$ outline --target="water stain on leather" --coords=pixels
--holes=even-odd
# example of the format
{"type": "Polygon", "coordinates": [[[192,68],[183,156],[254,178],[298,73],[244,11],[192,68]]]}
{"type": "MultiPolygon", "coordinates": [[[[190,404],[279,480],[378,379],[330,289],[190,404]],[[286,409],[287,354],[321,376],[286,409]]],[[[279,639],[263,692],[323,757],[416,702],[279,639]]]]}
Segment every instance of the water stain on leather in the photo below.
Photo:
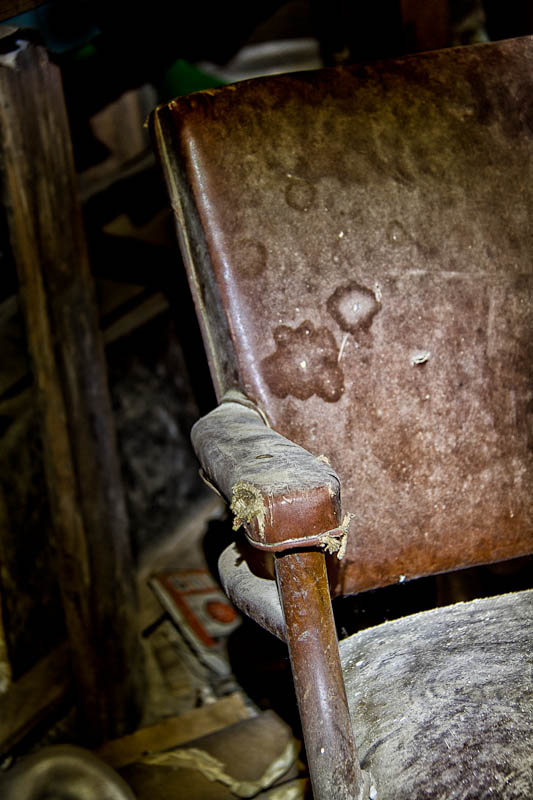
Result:
{"type": "Polygon", "coordinates": [[[335,402],[339,400],[344,390],[344,375],[337,362],[338,348],[333,335],[328,328],[314,328],[312,322],[306,320],[296,329],[284,325],[278,326],[273,333],[276,344],[276,352],[262,360],[262,372],[269,389],[278,397],[284,398],[290,395],[299,399],[305,400],[316,394],[327,402],[335,402]]]}
{"type": "Polygon", "coordinates": [[[354,282],[345,286],[337,288],[327,301],[327,310],[335,320],[341,329],[352,334],[359,330],[369,330],[374,317],[381,307],[376,297],[372,291],[354,282]]]}
{"type": "Polygon", "coordinates": [[[258,241],[248,238],[243,238],[239,243],[238,248],[240,272],[244,277],[256,278],[260,276],[265,270],[267,263],[267,250],[264,244],[258,241]]]}
{"type": "Polygon", "coordinates": [[[299,211],[307,211],[313,206],[316,195],[316,190],[312,183],[307,180],[297,177],[291,176],[287,184],[285,190],[285,198],[288,205],[292,208],[299,211]]]}
{"type": "Polygon", "coordinates": [[[425,469],[428,459],[424,449],[417,445],[416,431],[408,429],[405,425],[399,424],[388,431],[386,440],[377,441],[372,453],[380,463],[383,469],[387,472],[394,482],[401,483],[408,483],[412,478],[413,473],[419,472],[425,469]]]}
{"type": "Polygon", "coordinates": [[[386,231],[386,236],[389,243],[396,247],[400,247],[403,245],[411,243],[409,235],[401,223],[397,220],[392,220],[388,225],[386,231]]]}

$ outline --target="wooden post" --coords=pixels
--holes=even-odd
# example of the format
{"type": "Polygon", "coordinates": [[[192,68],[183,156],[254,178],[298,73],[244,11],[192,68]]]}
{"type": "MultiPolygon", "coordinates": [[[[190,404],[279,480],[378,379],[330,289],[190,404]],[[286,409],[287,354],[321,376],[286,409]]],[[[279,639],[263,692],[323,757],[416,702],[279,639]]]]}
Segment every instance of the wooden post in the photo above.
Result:
{"type": "Polygon", "coordinates": [[[32,10],[43,4],[45,0],[0,0],[0,20],[6,20],[12,17],[32,10]]]}
{"type": "Polygon", "coordinates": [[[43,49],[11,38],[0,57],[0,163],[3,195],[20,285],[36,388],[39,396],[46,472],[57,544],[59,575],[80,709],[89,741],[96,742],[123,734],[137,723],[143,691],[143,674],[136,599],[135,577],[107,383],[105,359],[99,330],[60,74],[43,49]]]}

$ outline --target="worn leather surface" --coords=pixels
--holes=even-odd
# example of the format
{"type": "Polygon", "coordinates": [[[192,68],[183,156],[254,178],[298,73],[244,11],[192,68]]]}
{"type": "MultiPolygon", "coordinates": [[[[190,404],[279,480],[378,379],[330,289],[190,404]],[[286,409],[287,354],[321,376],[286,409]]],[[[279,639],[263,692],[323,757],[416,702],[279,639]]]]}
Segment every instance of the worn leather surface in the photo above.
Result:
{"type": "Polygon", "coordinates": [[[524,800],[533,796],[533,722],[532,681],[533,593],[529,591],[473,601],[418,614],[363,631],[341,642],[341,658],[361,767],[370,771],[380,800],[470,800],[493,797],[502,800],[524,800]]]}
{"type": "Polygon", "coordinates": [[[276,583],[271,577],[259,576],[253,573],[246,559],[236,543],[232,542],[221,554],[218,561],[218,573],[225,592],[234,605],[271,633],[284,641],[286,640],[285,624],[276,583]]]}
{"type": "Polygon", "coordinates": [[[325,453],[342,479],[343,509],[356,514],[336,590],[356,591],[458,566],[503,559],[532,550],[532,234],[533,41],[526,39],[418,55],[389,62],[262,79],[185,97],[157,111],[152,121],[180,227],[182,247],[218,394],[237,386],[266,410],[274,428],[316,454],[325,453]]]}
{"type": "Polygon", "coordinates": [[[234,529],[244,526],[248,539],[257,547],[267,550],[279,551],[309,544],[324,546],[327,542],[333,550],[341,545],[328,539],[334,534],[341,538],[340,480],[330,466],[268,427],[256,411],[237,402],[223,402],[220,406],[198,421],[191,432],[193,446],[206,476],[231,505],[234,516],[234,529]],[[324,534],[329,538],[322,542],[324,534]]]}

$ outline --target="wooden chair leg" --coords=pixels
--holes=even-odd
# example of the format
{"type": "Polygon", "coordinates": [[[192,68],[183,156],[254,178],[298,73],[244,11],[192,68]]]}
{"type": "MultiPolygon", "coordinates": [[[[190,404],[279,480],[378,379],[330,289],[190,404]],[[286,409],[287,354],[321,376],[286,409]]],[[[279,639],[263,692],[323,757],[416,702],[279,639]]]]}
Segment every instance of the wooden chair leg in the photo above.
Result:
{"type": "Polygon", "coordinates": [[[334,624],[324,553],[317,551],[298,551],[278,556],[276,560],[276,577],[286,625],[287,639],[313,790],[315,800],[353,800],[363,796],[364,777],[357,756],[341,667],[336,632],[334,624]]]}

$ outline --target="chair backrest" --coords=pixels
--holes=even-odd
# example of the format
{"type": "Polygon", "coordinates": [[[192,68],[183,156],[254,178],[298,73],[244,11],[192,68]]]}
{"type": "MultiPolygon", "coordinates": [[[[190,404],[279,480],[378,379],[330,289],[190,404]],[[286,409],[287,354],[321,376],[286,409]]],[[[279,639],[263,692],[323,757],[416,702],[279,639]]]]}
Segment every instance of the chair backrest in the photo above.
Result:
{"type": "Polygon", "coordinates": [[[518,556],[532,550],[533,372],[532,214],[533,38],[428,53],[381,63],[259,79],[185,97],[158,109],[151,120],[179,225],[180,239],[218,396],[236,386],[263,407],[275,429],[316,454],[326,455],[342,478],[343,509],[354,513],[347,550],[335,591],[354,592],[438,571],[518,556]]]}

